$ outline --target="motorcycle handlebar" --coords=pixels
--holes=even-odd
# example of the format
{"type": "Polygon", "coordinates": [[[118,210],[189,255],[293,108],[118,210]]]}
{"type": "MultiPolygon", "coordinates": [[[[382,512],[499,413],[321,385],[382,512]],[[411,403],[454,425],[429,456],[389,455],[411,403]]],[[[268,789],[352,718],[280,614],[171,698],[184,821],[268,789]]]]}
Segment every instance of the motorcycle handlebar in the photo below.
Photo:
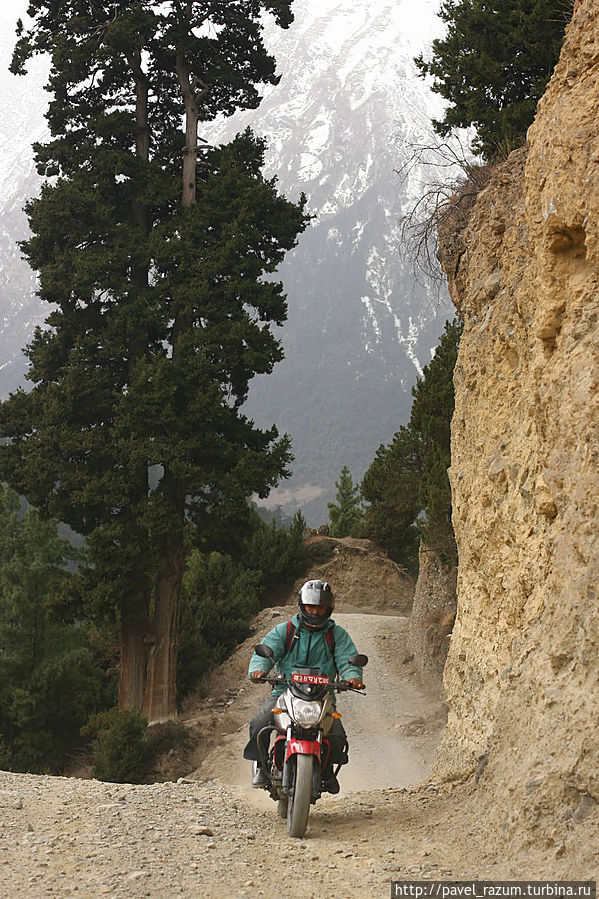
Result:
{"type": "Polygon", "coordinates": [[[362,693],[365,691],[363,689],[357,688],[345,681],[341,681],[334,685],[336,690],[339,692],[343,692],[348,691],[362,693]]]}
{"type": "MultiPolygon", "coordinates": [[[[266,675],[258,679],[251,678],[252,683],[257,684],[267,683],[275,685],[281,685],[288,686],[293,682],[285,677],[266,675]]],[[[348,681],[340,680],[342,681],[334,681],[331,685],[336,692],[351,692],[364,693],[363,689],[359,689],[350,684],[348,681]]]]}

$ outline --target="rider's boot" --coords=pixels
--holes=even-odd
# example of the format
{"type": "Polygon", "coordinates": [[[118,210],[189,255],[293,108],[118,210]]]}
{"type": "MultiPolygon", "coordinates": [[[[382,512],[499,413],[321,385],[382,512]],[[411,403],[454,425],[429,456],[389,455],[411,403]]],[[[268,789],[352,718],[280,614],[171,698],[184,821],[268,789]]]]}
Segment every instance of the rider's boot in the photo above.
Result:
{"type": "Polygon", "coordinates": [[[265,773],[263,769],[258,762],[253,762],[252,771],[252,787],[257,788],[264,787],[267,783],[267,778],[265,773]]]}
{"type": "Polygon", "coordinates": [[[337,778],[330,769],[327,773],[327,771],[323,772],[323,790],[332,794],[338,794],[340,791],[340,785],[337,778]]]}

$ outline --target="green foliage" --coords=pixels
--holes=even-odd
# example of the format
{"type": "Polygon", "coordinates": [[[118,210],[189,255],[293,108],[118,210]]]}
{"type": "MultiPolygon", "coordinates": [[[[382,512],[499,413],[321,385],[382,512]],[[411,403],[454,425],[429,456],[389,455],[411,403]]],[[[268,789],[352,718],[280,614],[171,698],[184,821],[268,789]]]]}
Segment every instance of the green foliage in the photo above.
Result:
{"type": "Polygon", "coordinates": [[[378,449],[375,458],[363,478],[361,488],[363,498],[368,503],[359,533],[382,546],[390,557],[404,566],[413,574],[417,573],[418,535],[416,518],[421,509],[419,494],[419,477],[421,468],[420,441],[409,426],[400,428],[388,446],[381,445],[378,449]]]}
{"type": "Polygon", "coordinates": [[[173,749],[189,750],[192,743],[189,732],[184,725],[170,721],[148,727],[147,720],[135,711],[123,710],[114,707],[92,716],[82,730],[82,735],[91,741],[93,760],[92,775],[99,780],[118,783],[143,783],[153,775],[158,756],[173,749]]]}
{"type": "Polygon", "coordinates": [[[389,446],[381,446],[363,479],[361,487],[364,499],[369,503],[360,530],[361,534],[384,546],[390,557],[404,565],[414,576],[418,569],[418,548],[420,537],[448,563],[456,562],[456,550],[451,519],[451,492],[447,471],[450,466],[450,428],[454,407],[453,375],[462,327],[461,321],[447,323],[434,357],[413,389],[413,402],[409,424],[398,431],[389,446]]]}
{"type": "MultiPolygon", "coordinates": [[[[280,283],[255,281],[261,271],[272,271],[283,255],[279,241],[292,242],[303,217],[299,209],[276,195],[273,184],[262,180],[263,144],[246,133],[222,151],[212,151],[197,207],[156,226],[152,236],[155,284],[149,296],[112,301],[115,253],[56,255],[56,243],[88,242],[89,236],[71,234],[72,218],[57,222],[46,200],[62,186],[50,187],[29,209],[35,236],[28,245],[44,284],[48,273],[60,283],[49,297],[63,307],[50,315],[52,330],[38,331],[28,351],[34,390],[13,394],[0,408],[2,433],[13,438],[0,454],[1,471],[46,514],[61,518],[87,537],[92,563],[81,591],[88,597],[88,612],[98,618],[109,605],[125,611],[142,573],[147,582],[154,576],[159,557],[182,530],[184,516],[198,527],[198,539],[218,540],[237,518],[244,518],[246,497],[253,492],[263,495],[285,470],[289,457],[287,438],[277,439],[276,428],[261,432],[238,411],[253,372],[268,372],[282,353],[264,320],[282,321],[286,313],[280,283]],[[172,321],[181,305],[188,320],[185,334],[174,335],[172,321]],[[80,275],[89,283],[85,297],[76,300],[69,285],[80,283],[80,275]],[[148,471],[153,468],[161,474],[155,489],[149,489],[148,471]],[[164,348],[169,343],[177,349],[169,357],[164,348]]],[[[69,196],[55,199],[58,206],[69,208],[69,196]]]]}
{"type": "Polygon", "coordinates": [[[301,512],[297,512],[288,531],[273,524],[268,525],[255,514],[251,517],[247,535],[235,557],[217,552],[205,553],[195,550],[189,557],[183,582],[178,673],[179,697],[185,697],[209,671],[225,659],[236,646],[248,636],[251,617],[260,609],[265,591],[293,582],[305,565],[306,554],[303,542],[305,523],[301,512]]]}
{"type": "Polygon", "coordinates": [[[80,729],[91,712],[111,701],[111,688],[100,665],[84,623],[71,624],[60,621],[56,614],[63,593],[71,577],[65,565],[74,555],[73,547],[58,537],[55,526],[42,520],[34,509],[20,516],[18,496],[4,486],[0,486],[0,765],[11,770],[37,772],[62,770],[71,755],[81,747],[80,729]]]}
{"type": "Polygon", "coordinates": [[[304,568],[306,561],[306,554],[303,539],[306,523],[301,511],[296,512],[288,529],[276,525],[274,520],[269,526],[256,516],[251,519],[241,553],[241,560],[246,568],[260,572],[260,585],[262,591],[284,586],[292,582],[304,568]]]}
{"type": "Polygon", "coordinates": [[[491,160],[500,150],[511,149],[525,142],[526,132],[534,117],[538,100],[542,95],[559,56],[565,26],[572,14],[572,0],[444,0],[438,13],[447,26],[445,37],[433,41],[431,61],[425,61],[421,54],[415,61],[422,74],[433,76],[433,89],[449,102],[444,119],[432,122],[436,131],[445,137],[452,129],[474,126],[477,133],[475,150],[491,160]]]}
{"type": "Polygon", "coordinates": [[[248,570],[229,556],[217,552],[203,553],[196,550],[190,555],[184,577],[181,601],[180,641],[178,667],[178,681],[179,695],[184,696],[197,684],[201,677],[226,658],[235,646],[249,635],[249,620],[260,608],[260,572],[248,570]]]}
{"type": "Polygon", "coordinates": [[[339,479],[335,484],[337,491],[336,497],[337,503],[328,503],[329,517],[331,523],[329,532],[331,536],[340,538],[351,535],[360,523],[362,516],[362,511],[360,505],[360,484],[354,485],[349,468],[345,464],[341,471],[339,479]]]}
{"type": "Polygon", "coordinates": [[[424,516],[420,523],[420,532],[426,545],[436,550],[442,559],[448,563],[457,561],[457,553],[451,520],[451,492],[448,473],[451,462],[451,421],[454,409],[453,371],[455,366],[462,327],[461,322],[455,321],[446,327],[435,355],[429,366],[425,367],[423,379],[419,379],[413,391],[414,400],[410,422],[410,426],[419,436],[421,447],[421,464],[418,493],[424,516]]]}
{"type": "Polygon", "coordinates": [[[193,747],[195,741],[190,732],[184,724],[172,720],[152,725],[147,732],[147,737],[151,745],[155,761],[157,756],[172,751],[170,750],[187,751],[193,747]]]}
{"type": "Polygon", "coordinates": [[[114,708],[93,716],[82,730],[84,736],[92,739],[93,762],[92,775],[99,780],[120,783],[141,783],[147,775],[155,754],[155,747],[148,733],[147,720],[135,711],[114,708]]]}

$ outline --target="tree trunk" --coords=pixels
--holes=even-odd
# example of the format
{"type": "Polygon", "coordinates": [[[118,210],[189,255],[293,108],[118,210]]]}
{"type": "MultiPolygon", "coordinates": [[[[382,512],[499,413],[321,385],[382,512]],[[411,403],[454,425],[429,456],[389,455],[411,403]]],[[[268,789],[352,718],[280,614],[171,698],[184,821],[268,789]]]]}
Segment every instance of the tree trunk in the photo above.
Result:
{"type": "Polygon", "coordinates": [[[150,632],[146,637],[147,651],[147,673],[143,712],[149,723],[156,723],[176,718],[177,713],[176,698],[176,672],[178,645],[179,596],[184,565],[184,551],[181,547],[173,549],[162,559],[156,581],[155,610],[150,632]]]}
{"type": "MultiPolygon", "coordinates": [[[[142,711],[146,686],[147,652],[145,639],[148,632],[148,614],[149,588],[147,576],[142,571],[138,574],[139,592],[137,606],[133,608],[125,608],[122,616],[118,705],[122,709],[142,711]]],[[[135,131],[136,155],[147,163],[149,158],[148,87],[148,80],[141,67],[141,50],[135,50],[129,55],[128,60],[132,70],[136,88],[136,127],[135,131]]],[[[137,362],[146,350],[147,340],[143,328],[138,328],[131,342],[130,348],[129,369],[132,377],[137,362]]],[[[144,260],[139,260],[133,264],[132,280],[134,289],[145,291],[148,287],[148,263],[144,260]]],[[[137,199],[132,206],[135,221],[147,237],[151,228],[149,207],[137,199]]],[[[136,479],[138,495],[147,495],[147,466],[145,462],[140,465],[136,479]]],[[[137,528],[136,523],[132,521],[131,528],[137,528]]],[[[144,541],[141,533],[139,541],[144,541]]]]}
{"type": "Polygon", "coordinates": [[[187,207],[194,205],[196,200],[196,183],[198,127],[199,116],[197,100],[191,78],[189,67],[182,53],[178,53],[176,61],[177,72],[185,109],[185,145],[183,151],[182,196],[182,206],[187,207]]]}
{"type": "MultiPolygon", "coordinates": [[[[154,615],[150,633],[146,635],[147,669],[143,711],[150,724],[176,718],[176,670],[178,647],[179,596],[185,561],[185,556],[182,539],[171,547],[162,558],[156,580],[154,615]]],[[[184,52],[179,49],[176,55],[176,69],[185,109],[185,146],[183,152],[182,193],[182,207],[194,206],[196,199],[197,153],[199,110],[199,100],[207,88],[200,83],[200,91],[196,91],[198,79],[193,77],[184,52]]],[[[163,477],[163,488],[173,510],[180,509],[178,519],[183,525],[185,492],[177,489],[166,467],[163,477]]],[[[180,313],[173,324],[173,364],[176,358],[178,338],[188,324],[180,313]]],[[[182,10],[186,28],[190,28],[192,3],[188,0],[182,10]]],[[[138,118],[138,136],[142,134],[138,118]]],[[[138,155],[142,150],[142,144],[138,143],[138,155]]],[[[138,92],[138,110],[141,97],[138,92]]]]}
{"type": "Polygon", "coordinates": [[[123,618],[121,628],[120,663],[119,679],[118,708],[123,709],[141,711],[143,705],[146,682],[146,648],[144,637],[147,631],[147,620],[144,615],[136,614],[130,614],[123,618]]]}

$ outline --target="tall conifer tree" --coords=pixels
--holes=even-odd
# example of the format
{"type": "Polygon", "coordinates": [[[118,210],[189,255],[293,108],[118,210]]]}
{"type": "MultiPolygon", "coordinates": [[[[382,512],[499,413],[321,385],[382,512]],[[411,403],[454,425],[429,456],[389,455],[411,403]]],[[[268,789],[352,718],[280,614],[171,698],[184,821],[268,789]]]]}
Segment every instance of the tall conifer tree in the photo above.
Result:
{"type": "Polygon", "coordinates": [[[247,132],[224,148],[205,148],[197,129],[202,121],[259,104],[259,83],[276,83],[275,62],[263,47],[260,16],[269,11],[282,28],[292,22],[289,0],[32,0],[28,11],[34,22],[26,32],[20,24],[12,71],[23,74],[28,59],[37,52],[51,53],[49,142],[35,146],[39,170],[52,178],[27,208],[33,236],[24,245],[25,255],[40,274],[40,296],[55,307],[29,347],[31,392],[17,391],[0,407],[0,431],[11,441],[0,450],[0,474],[48,516],[58,517],[86,536],[91,563],[82,576],[81,590],[89,613],[98,620],[117,615],[121,625],[120,707],[142,710],[151,722],[174,716],[178,599],[185,558],[185,530],[192,525],[196,544],[209,549],[245,512],[249,494],[264,496],[286,471],[290,446],[274,429],[260,430],[240,412],[254,374],[270,372],[283,353],[269,326],[287,318],[282,284],[262,277],[274,271],[307,223],[303,197],[296,206],[277,194],[275,181],[262,178],[264,144],[247,132]]]}
{"type": "Polygon", "coordinates": [[[329,517],[331,522],[330,531],[331,536],[341,538],[351,535],[354,529],[360,522],[362,515],[362,511],[360,507],[360,485],[354,485],[351,473],[348,467],[344,465],[341,470],[339,480],[334,483],[337,489],[336,499],[337,503],[328,503],[329,517]]]}
{"type": "Polygon", "coordinates": [[[431,59],[425,60],[422,53],[415,61],[422,74],[433,76],[433,90],[449,102],[443,120],[433,122],[436,132],[446,136],[452,129],[473,126],[476,130],[475,150],[490,160],[499,152],[519,146],[526,140],[526,132],[534,117],[538,100],[542,95],[558,59],[566,24],[572,16],[573,0],[443,0],[438,14],[447,27],[445,35],[433,41],[431,59]]]}
{"type": "Polygon", "coordinates": [[[462,327],[461,319],[457,318],[448,322],[431,362],[425,367],[412,392],[414,398],[408,425],[400,428],[388,446],[381,445],[361,484],[362,495],[368,503],[360,529],[362,534],[383,545],[392,558],[406,565],[412,573],[417,574],[419,537],[446,562],[455,563],[457,553],[451,519],[451,493],[448,471],[451,461],[451,421],[454,409],[453,371],[456,363],[462,327]]]}

